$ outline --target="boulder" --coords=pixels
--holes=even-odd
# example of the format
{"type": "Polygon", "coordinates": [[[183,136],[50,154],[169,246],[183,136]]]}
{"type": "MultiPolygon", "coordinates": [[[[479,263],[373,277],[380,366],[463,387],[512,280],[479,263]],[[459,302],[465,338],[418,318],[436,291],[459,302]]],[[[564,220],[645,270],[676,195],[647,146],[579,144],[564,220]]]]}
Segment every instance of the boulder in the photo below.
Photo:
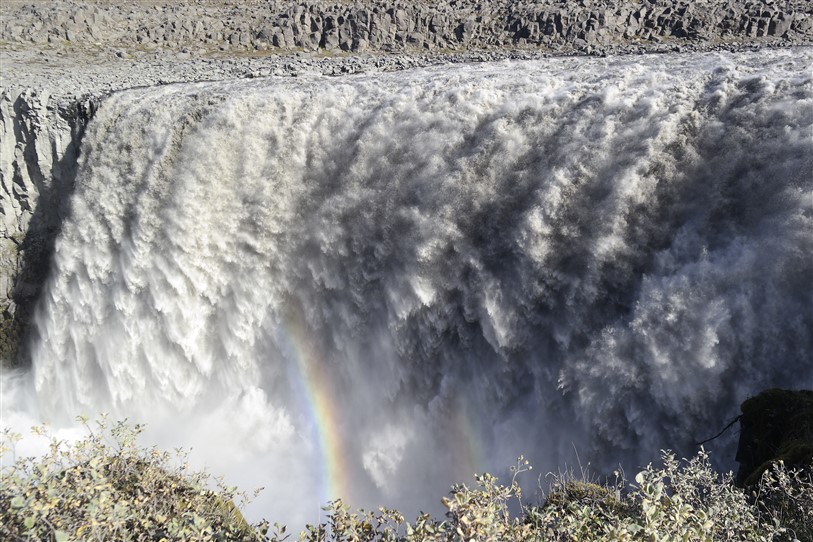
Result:
{"type": "Polygon", "coordinates": [[[781,461],[789,468],[813,468],[813,390],[795,390],[769,389],[743,402],[741,408],[740,426],[741,430],[736,459],[740,463],[737,475],[737,485],[746,486],[758,483],[761,476],[774,462],[781,461]]]}

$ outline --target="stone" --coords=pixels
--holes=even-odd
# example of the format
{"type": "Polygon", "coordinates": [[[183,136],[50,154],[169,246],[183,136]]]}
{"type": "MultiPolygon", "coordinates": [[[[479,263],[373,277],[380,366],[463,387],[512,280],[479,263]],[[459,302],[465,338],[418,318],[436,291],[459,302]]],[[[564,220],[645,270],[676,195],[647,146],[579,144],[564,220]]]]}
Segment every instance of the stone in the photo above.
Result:
{"type": "Polygon", "coordinates": [[[322,42],[320,46],[327,50],[336,50],[339,46],[339,38],[338,33],[334,30],[325,33],[323,37],[322,42]]]}
{"type": "Polygon", "coordinates": [[[736,480],[739,485],[753,485],[759,482],[761,476],[774,462],[782,460],[788,468],[813,468],[813,390],[795,390],[769,389],[742,403],[741,408],[740,426],[741,430],[736,459],[740,463],[736,480]]]}
{"type": "Polygon", "coordinates": [[[130,47],[151,42],[164,42],[168,47],[213,48],[223,42],[216,35],[235,37],[229,42],[239,47],[267,45],[279,48],[310,45],[308,34],[318,34],[315,44],[334,46],[333,39],[324,37],[327,32],[335,29],[350,32],[339,39],[339,44],[365,39],[369,50],[387,50],[409,46],[411,32],[422,33],[424,43],[477,49],[505,44],[554,48],[582,39],[591,44],[626,46],[630,40],[655,36],[673,40],[705,39],[711,41],[745,39],[780,38],[802,42],[811,40],[813,21],[813,3],[802,0],[776,0],[772,5],[756,4],[747,0],[709,0],[701,10],[692,3],[657,0],[638,6],[616,0],[566,3],[556,0],[513,3],[509,14],[502,3],[486,0],[476,3],[443,1],[426,4],[405,4],[387,0],[376,2],[304,4],[290,0],[282,0],[261,11],[241,9],[230,3],[200,2],[183,5],[141,7],[137,4],[111,4],[104,7],[70,3],[53,4],[49,10],[20,7],[12,10],[7,19],[12,22],[0,27],[0,38],[11,42],[46,41],[51,34],[62,36],[78,45],[101,44],[108,47],[130,47]],[[274,46],[269,28],[283,28],[282,35],[274,46]]]}
{"type": "Polygon", "coordinates": [[[362,52],[367,51],[369,46],[369,42],[365,39],[359,39],[354,42],[353,47],[352,46],[353,51],[362,52]]]}
{"type": "Polygon", "coordinates": [[[772,19],[768,28],[768,35],[772,36],[783,37],[787,34],[791,27],[793,20],[793,15],[787,16],[781,13],[772,19]]]}

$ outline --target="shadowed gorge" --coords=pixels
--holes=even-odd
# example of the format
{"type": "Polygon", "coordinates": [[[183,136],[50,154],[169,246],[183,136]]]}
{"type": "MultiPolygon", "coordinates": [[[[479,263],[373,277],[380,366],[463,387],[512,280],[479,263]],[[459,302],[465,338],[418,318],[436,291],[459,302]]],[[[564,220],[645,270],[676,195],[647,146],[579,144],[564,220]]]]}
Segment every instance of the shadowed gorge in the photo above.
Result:
{"type": "MultiPolygon", "coordinates": [[[[292,523],[313,520],[320,503],[341,496],[356,505],[390,504],[415,509],[475,472],[502,468],[523,452],[542,471],[573,460],[573,448],[598,471],[647,462],[664,447],[684,452],[736,415],[742,398],[768,386],[793,388],[813,383],[813,52],[801,50],[607,59],[561,59],[434,68],[337,79],[311,77],[171,85],[118,92],[104,100],[86,132],[70,212],[56,243],[54,264],[35,317],[31,373],[5,376],[19,419],[36,415],[60,424],[83,412],[108,411],[148,422],[155,440],[191,444],[206,462],[244,486],[265,485],[271,499],[255,504],[262,512],[292,523]]],[[[720,441],[714,460],[731,460],[736,442],[720,441]]]]}

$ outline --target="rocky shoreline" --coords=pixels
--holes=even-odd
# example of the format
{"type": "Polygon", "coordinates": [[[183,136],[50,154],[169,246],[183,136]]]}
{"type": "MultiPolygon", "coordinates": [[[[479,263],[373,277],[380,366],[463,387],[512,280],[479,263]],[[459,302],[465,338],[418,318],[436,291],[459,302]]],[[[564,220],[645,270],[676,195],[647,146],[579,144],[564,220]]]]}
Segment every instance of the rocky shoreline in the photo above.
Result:
{"type": "Polygon", "coordinates": [[[813,45],[813,2],[802,0],[705,0],[696,2],[660,0],[632,3],[618,0],[450,1],[402,3],[385,0],[314,2],[307,4],[287,1],[247,2],[212,0],[170,4],[148,0],[120,3],[107,0],[30,1],[6,0],[0,6],[0,274],[0,360],[22,359],[16,351],[47,273],[48,263],[74,181],[82,132],[104,96],[121,89],[170,83],[253,77],[331,76],[389,71],[449,63],[532,59],[555,55],[600,55],[749,50],[764,48],[813,45]]]}

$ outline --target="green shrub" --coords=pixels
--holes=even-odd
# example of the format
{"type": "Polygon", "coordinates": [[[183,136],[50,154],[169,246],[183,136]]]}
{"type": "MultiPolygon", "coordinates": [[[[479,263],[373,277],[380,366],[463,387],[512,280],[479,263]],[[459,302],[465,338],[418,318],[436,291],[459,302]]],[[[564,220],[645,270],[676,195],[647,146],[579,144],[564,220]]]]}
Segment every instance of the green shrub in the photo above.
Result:
{"type": "MultiPolygon", "coordinates": [[[[83,420],[91,434],[72,445],[49,436],[45,427],[34,428],[35,433],[50,438],[49,450],[44,456],[20,458],[0,471],[0,538],[4,540],[104,540],[133,541],[140,540],[245,541],[265,540],[260,533],[246,522],[232,501],[238,494],[235,488],[224,487],[221,481],[215,480],[215,489],[210,489],[209,474],[189,471],[182,451],[174,455],[151,448],[138,448],[136,440],[142,429],[139,425],[131,426],[121,421],[109,428],[103,417],[93,429],[83,420]]],[[[20,437],[5,431],[3,453],[13,453],[14,442],[20,437]]]]}
{"type": "MultiPolygon", "coordinates": [[[[456,485],[442,501],[448,512],[440,519],[423,513],[410,523],[397,510],[353,511],[340,500],[328,504],[325,523],[306,526],[297,539],[304,542],[675,542],[750,541],[803,542],[813,541],[813,470],[788,470],[781,462],[774,465],[750,492],[736,487],[730,474],[720,475],[711,468],[707,454],[702,450],[697,456],[680,462],[672,453],[664,452],[661,467],[648,466],[636,475],[634,484],[627,486],[620,478],[613,487],[565,476],[555,477],[547,498],[531,505],[525,502],[516,478],[532,468],[520,457],[508,486],[489,474],[476,476],[476,486],[456,485]],[[519,514],[509,513],[510,503],[518,504],[519,514]]],[[[235,497],[246,497],[215,479],[215,490],[208,474],[188,470],[183,453],[170,454],[135,445],[141,427],[120,422],[109,427],[102,418],[86,438],[70,445],[51,438],[49,452],[38,458],[21,458],[0,470],[0,540],[264,541],[279,542],[292,538],[280,524],[269,534],[267,523],[249,526],[234,504],[235,497]]],[[[5,453],[9,453],[16,437],[5,431],[5,453]]],[[[38,434],[47,435],[45,428],[34,428],[38,434]]]]}
{"type": "Polygon", "coordinates": [[[643,540],[684,541],[693,540],[701,541],[728,540],[755,541],[770,539],[774,536],[775,526],[761,525],[756,507],[749,503],[747,495],[733,484],[733,476],[729,474],[722,477],[711,469],[706,452],[702,451],[682,466],[671,453],[663,453],[663,468],[656,469],[650,465],[636,476],[637,486],[630,496],[640,507],[640,513],[634,524],[643,536],[643,540]]]}
{"type": "Polygon", "coordinates": [[[782,532],[777,534],[777,540],[792,542],[796,540],[802,542],[813,541],[813,463],[803,470],[788,470],[782,462],[772,464],[771,468],[763,474],[753,499],[759,507],[762,513],[774,523],[783,527],[782,532]]]}
{"type": "MultiPolygon", "coordinates": [[[[529,469],[519,462],[510,485],[504,486],[488,474],[477,477],[478,487],[454,486],[449,497],[441,500],[448,510],[445,519],[439,520],[422,513],[414,523],[405,523],[403,516],[391,510],[352,513],[338,500],[326,508],[328,514],[326,523],[307,527],[299,539],[309,542],[498,542],[591,542],[606,541],[629,542],[657,542],[810,541],[813,521],[813,485],[808,475],[800,471],[789,471],[780,464],[774,467],[772,475],[764,477],[758,494],[749,495],[734,484],[732,473],[721,476],[712,469],[706,453],[702,451],[689,461],[678,461],[672,453],[664,452],[661,467],[649,466],[635,476],[637,482],[622,493],[622,486],[606,487],[587,481],[557,478],[548,497],[540,505],[525,505],[515,475],[529,469]],[[508,502],[517,498],[521,504],[521,513],[517,518],[509,514],[508,502]]],[[[284,540],[272,536],[273,542],[284,540]]]]}

